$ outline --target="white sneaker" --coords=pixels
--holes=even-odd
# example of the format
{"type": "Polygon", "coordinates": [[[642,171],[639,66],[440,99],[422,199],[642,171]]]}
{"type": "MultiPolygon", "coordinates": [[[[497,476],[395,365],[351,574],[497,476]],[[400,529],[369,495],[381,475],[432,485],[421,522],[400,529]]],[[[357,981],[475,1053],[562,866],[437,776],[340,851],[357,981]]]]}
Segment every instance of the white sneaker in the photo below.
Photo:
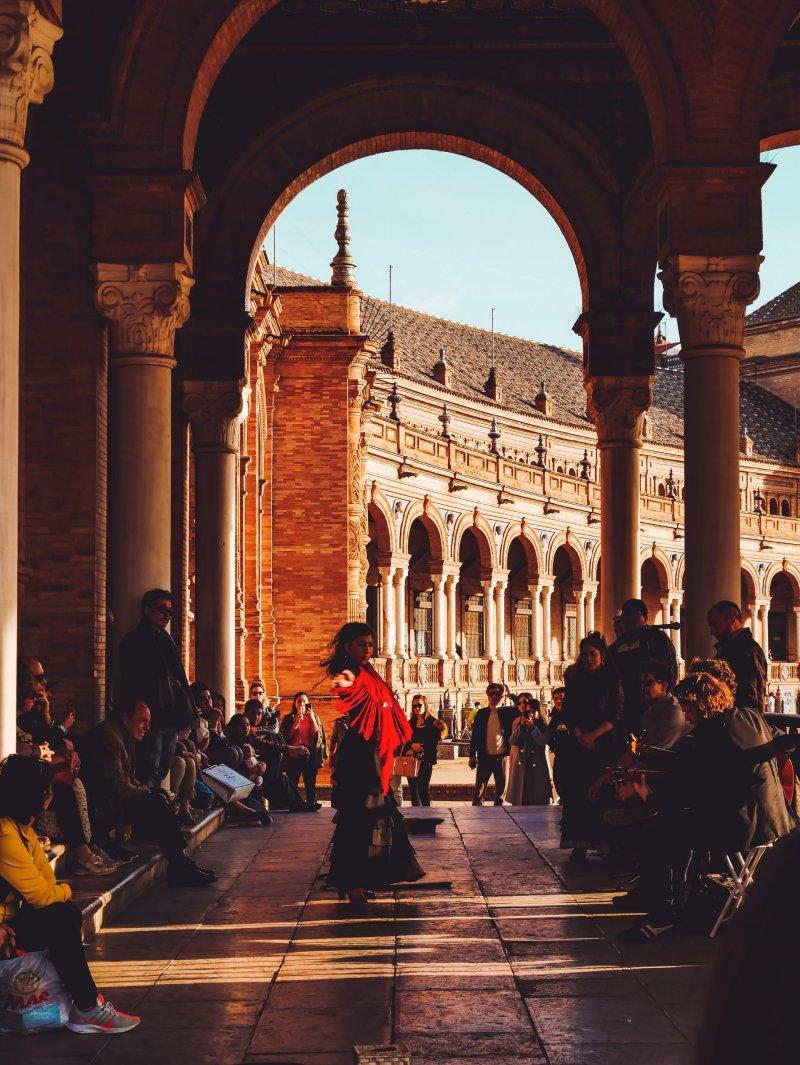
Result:
{"type": "Polygon", "coordinates": [[[67,1028],[74,1033],[83,1034],[101,1033],[108,1034],[119,1034],[130,1031],[140,1023],[140,1017],[123,1013],[119,1011],[101,995],[98,995],[97,1003],[93,1008],[87,1011],[80,1011],[74,1005],[66,1023],[67,1028]]]}
{"type": "Polygon", "coordinates": [[[111,858],[105,851],[96,844],[90,844],[90,848],[96,857],[109,869],[113,868],[114,871],[118,870],[124,863],[111,858]]]}
{"type": "Polygon", "coordinates": [[[106,876],[110,875],[116,871],[118,867],[114,863],[108,865],[100,859],[94,852],[90,857],[86,859],[76,858],[74,871],[74,875],[81,876],[106,876]]]}

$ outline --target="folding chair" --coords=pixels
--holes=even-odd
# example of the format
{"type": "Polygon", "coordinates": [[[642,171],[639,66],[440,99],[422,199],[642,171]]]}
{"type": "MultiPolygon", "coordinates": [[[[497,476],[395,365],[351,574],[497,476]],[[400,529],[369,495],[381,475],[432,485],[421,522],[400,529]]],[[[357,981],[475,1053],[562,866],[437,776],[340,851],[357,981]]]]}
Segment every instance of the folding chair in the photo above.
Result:
{"type": "Polygon", "coordinates": [[[710,933],[710,938],[715,938],[720,928],[725,921],[730,919],[742,903],[749,888],[753,884],[755,872],[764,854],[771,844],[753,847],[744,858],[740,851],[730,855],[724,855],[724,861],[730,877],[724,882],[724,886],[728,892],[728,897],[710,933]]]}

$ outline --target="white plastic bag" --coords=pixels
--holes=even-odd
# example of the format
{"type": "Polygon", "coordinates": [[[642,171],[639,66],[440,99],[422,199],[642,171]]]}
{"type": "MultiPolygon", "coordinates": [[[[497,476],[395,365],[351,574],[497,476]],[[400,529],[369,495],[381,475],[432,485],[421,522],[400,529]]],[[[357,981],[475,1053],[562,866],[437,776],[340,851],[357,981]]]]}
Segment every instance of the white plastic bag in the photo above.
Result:
{"type": "Polygon", "coordinates": [[[63,1027],[69,1015],[71,1002],[54,967],[44,951],[36,951],[0,961],[0,1034],[29,1034],[63,1027]]]}

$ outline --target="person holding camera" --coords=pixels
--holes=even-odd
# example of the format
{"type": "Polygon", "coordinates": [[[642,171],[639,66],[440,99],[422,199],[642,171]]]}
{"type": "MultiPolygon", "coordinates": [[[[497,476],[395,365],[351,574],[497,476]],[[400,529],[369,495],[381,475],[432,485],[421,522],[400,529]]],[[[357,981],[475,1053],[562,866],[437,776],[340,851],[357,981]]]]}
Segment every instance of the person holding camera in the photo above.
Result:
{"type": "Polygon", "coordinates": [[[305,801],[308,806],[318,808],[316,797],[316,782],[318,770],[324,763],[327,757],[327,742],[323,724],[313,709],[307,692],[301,691],[295,694],[291,711],[286,715],[281,723],[280,732],[287,746],[284,762],[284,771],[296,788],[302,775],[305,794],[305,801]]]}
{"type": "Polygon", "coordinates": [[[472,723],[470,742],[469,767],[477,770],[472,802],[473,806],[483,806],[483,797],[488,780],[493,777],[495,784],[494,806],[502,806],[507,781],[506,772],[506,760],[510,750],[512,728],[517,715],[514,705],[503,705],[505,690],[503,683],[491,682],[486,689],[488,705],[477,710],[472,723]]]}
{"type": "Polygon", "coordinates": [[[511,735],[510,767],[506,797],[511,805],[549,805],[552,801],[552,783],[547,755],[547,721],[542,711],[540,702],[525,690],[517,696],[519,715],[515,721],[511,735]]]}
{"type": "Polygon", "coordinates": [[[409,789],[412,806],[430,807],[430,798],[429,789],[433,768],[437,761],[438,745],[447,733],[447,725],[431,714],[425,695],[417,694],[412,697],[412,710],[410,720],[412,731],[411,739],[404,749],[404,753],[410,754],[420,760],[419,770],[416,778],[408,777],[409,789]]]}

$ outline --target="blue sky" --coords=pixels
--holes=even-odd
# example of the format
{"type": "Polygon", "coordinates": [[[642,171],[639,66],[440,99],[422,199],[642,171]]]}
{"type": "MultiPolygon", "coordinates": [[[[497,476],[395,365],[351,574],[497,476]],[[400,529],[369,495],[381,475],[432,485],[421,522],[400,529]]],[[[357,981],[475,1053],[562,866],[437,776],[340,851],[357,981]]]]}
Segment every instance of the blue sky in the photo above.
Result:
{"type": "MultiPolygon", "coordinates": [[[[557,225],[534,197],[510,178],[485,165],[463,157],[434,151],[403,151],[383,154],[353,162],[316,181],[297,196],[277,220],[277,262],[291,269],[328,281],[334,245],[336,191],[345,186],[350,194],[351,251],[357,263],[360,288],[376,297],[388,298],[388,265],[392,264],[394,302],[448,319],[489,329],[493,306],[497,331],[578,349],[580,342],[571,328],[581,309],[580,290],[572,256],[557,225]]],[[[800,244],[800,209],[796,192],[800,185],[800,148],[787,148],[764,156],[778,167],[764,188],[764,255],[760,305],[800,279],[797,249],[800,244]]],[[[674,321],[665,323],[669,337],[678,337],[674,321]]],[[[272,233],[266,247],[271,257],[272,233]]]]}

